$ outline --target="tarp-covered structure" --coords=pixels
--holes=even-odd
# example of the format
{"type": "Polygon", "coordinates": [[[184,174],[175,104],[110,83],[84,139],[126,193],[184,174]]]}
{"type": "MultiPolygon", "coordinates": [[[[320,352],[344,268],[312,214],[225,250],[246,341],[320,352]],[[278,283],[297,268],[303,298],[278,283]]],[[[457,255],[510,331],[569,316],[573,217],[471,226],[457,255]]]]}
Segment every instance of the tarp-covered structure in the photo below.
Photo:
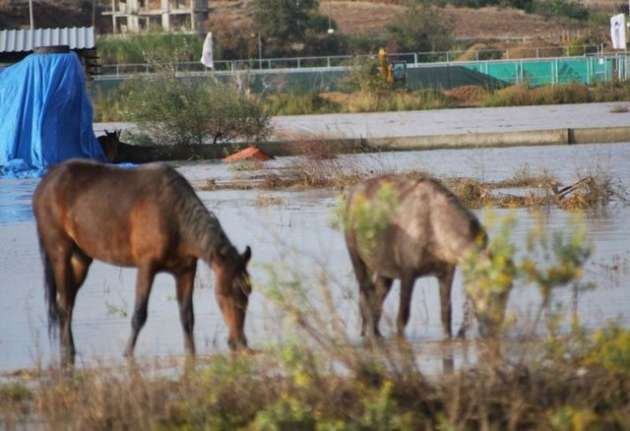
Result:
{"type": "Polygon", "coordinates": [[[87,93],[83,68],[76,54],[70,53],[35,53],[28,56],[20,62],[0,71],[0,176],[26,177],[42,175],[50,167],[67,159],[77,157],[94,159],[104,161],[105,157],[101,147],[94,134],[92,124],[92,107],[87,93]]]}

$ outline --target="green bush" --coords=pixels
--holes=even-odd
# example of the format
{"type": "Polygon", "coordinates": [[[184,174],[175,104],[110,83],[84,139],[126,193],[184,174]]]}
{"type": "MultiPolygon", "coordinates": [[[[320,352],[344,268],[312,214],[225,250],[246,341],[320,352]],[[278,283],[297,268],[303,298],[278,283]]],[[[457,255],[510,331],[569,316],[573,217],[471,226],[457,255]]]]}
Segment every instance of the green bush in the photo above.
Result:
{"type": "Polygon", "coordinates": [[[453,45],[453,35],[454,23],[440,12],[438,8],[432,7],[425,4],[418,5],[414,4],[409,7],[392,23],[386,26],[386,32],[389,45],[394,47],[396,51],[400,52],[423,51],[446,51],[453,45]]]}
{"type": "Polygon", "coordinates": [[[164,71],[154,76],[136,78],[128,84],[129,91],[123,101],[127,118],[137,123],[141,131],[146,132],[158,144],[201,144],[211,139],[213,143],[230,141],[236,138],[259,140],[264,139],[270,131],[270,120],[260,103],[239,91],[234,87],[209,78],[197,80],[176,78],[174,73],[164,71]]]}
{"type": "Polygon", "coordinates": [[[593,343],[589,351],[584,358],[583,363],[587,365],[596,365],[601,366],[613,372],[622,372],[630,375],[630,330],[622,328],[616,325],[612,325],[608,327],[598,330],[593,338],[593,343]]]}
{"type": "Polygon", "coordinates": [[[532,7],[532,12],[548,17],[561,17],[579,20],[585,20],[589,18],[589,11],[584,5],[576,1],[570,0],[534,0],[532,7]]]}

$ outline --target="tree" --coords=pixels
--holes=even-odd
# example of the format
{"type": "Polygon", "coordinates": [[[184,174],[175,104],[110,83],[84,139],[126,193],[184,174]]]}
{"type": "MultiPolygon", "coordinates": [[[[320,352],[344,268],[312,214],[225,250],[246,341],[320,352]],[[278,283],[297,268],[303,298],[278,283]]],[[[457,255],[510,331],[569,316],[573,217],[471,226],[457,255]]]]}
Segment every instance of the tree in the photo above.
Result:
{"type": "MultiPolygon", "coordinates": [[[[262,36],[265,56],[275,56],[299,54],[316,54],[336,52],[342,42],[336,34],[331,35],[327,33],[329,22],[329,18],[319,14],[319,0],[253,0],[251,4],[255,31],[262,36]]],[[[334,21],[330,21],[332,28],[336,28],[334,21]]]]}
{"type": "Polygon", "coordinates": [[[393,24],[389,24],[386,28],[388,39],[400,52],[411,51],[432,51],[447,50],[450,48],[453,38],[452,34],[454,26],[453,22],[441,14],[438,9],[425,4],[418,5],[413,3],[404,13],[399,15],[393,24]]]}
{"type": "Polygon", "coordinates": [[[289,42],[303,42],[306,31],[309,26],[309,20],[311,16],[315,14],[319,6],[318,0],[254,0],[252,4],[253,8],[253,18],[256,31],[267,38],[272,38],[289,42]]]}

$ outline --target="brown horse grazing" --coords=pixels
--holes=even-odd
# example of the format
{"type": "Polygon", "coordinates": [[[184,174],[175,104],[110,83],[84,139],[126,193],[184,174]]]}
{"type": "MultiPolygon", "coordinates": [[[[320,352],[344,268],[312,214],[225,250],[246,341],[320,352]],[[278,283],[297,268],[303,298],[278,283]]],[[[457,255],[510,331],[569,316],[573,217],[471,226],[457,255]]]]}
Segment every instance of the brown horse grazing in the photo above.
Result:
{"type": "MultiPolygon", "coordinates": [[[[413,287],[416,279],[423,276],[434,275],[439,280],[442,325],[448,336],[452,337],[451,320],[451,288],[456,266],[468,250],[475,246],[486,247],[486,234],[476,217],[460,203],[458,199],[438,181],[430,178],[413,179],[402,176],[384,176],[368,180],[354,187],[349,194],[346,207],[345,224],[345,239],[359,287],[360,310],[362,319],[362,335],[381,336],[378,326],[382,311],[383,304],[394,279],[401,279],[400,302],[397,320],[397,334],[402,337],[409,318],[413,287]]],[[[468,317],[465,315],[465,322],[459,335],[463,336],[468,317]]]]}
{"type": "Polygon", "coordinates": [[[176,280],[177,297],[187,353],[195,354],[193,334],[193,285],[198,257],[209,264],[215,275],[215,295],[229,330],[229,345],[232,350],[248,347],[244,331],[246,310],[251,289],[246,267],[251,255],[250,248],[239,254],[224,232],[217,218],[207,210],[188,182],[171,167],[161,164],[153,164],[133,169],[124,169],[89,161],[71,160],[53,167],[39,184],[34,192],[33,205],[44,265],[50,331],[54,334],[57,327],[61,328],[60,347],[63,363],[73,364],[75,352],[71,326],[73,308],[78,290],[84,281],[92,260],[96,259],[116,265],[138,267],[132,331],[125,353],[131,357],[139,333],[146,320],[149,294],[156,273],[163,271],[173,274],[176,280]]]}
{"type": "Polygon", "coordinates": [[[106,157],[108,162],[118,162],[118,157],[120,142],[120,135],[121,131],[117,130],[113,132],[109,132],[104,129],[105,135],[99,136],[97,139],[101,146],[106,157]]]}

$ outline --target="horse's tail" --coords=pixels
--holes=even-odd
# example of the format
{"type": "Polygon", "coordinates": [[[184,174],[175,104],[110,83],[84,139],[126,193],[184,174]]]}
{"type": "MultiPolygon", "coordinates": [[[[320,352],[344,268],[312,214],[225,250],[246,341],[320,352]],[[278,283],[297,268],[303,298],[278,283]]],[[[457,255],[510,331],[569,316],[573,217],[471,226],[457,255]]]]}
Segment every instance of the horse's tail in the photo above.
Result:
{"type": "Polygon", "coordinates": [[[54,274],[51,262],[45,247],[40,236],[39,243],[41,256],[44,269],[44,278],[45,298],[48,309],[48,330],[50,338],[54,338],[58,335],[59,319],[59,312],[57,304],[57,287],[55,281],[54,274]]]}

